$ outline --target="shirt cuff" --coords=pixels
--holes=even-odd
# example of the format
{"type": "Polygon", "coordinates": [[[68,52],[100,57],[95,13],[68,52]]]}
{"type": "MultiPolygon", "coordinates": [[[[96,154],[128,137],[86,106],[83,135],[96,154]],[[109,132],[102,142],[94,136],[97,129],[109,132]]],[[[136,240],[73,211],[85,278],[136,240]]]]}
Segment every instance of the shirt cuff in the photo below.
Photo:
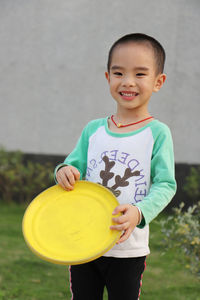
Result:
{"type": "Polygon", "coordinates": [[[136,206],[136,207],[138,210],[140,216],[139,221],[137,225],[137,226],[140,225],[141,222],[143,217],[142,214],[142,212],[140,208],[136,206]]]}

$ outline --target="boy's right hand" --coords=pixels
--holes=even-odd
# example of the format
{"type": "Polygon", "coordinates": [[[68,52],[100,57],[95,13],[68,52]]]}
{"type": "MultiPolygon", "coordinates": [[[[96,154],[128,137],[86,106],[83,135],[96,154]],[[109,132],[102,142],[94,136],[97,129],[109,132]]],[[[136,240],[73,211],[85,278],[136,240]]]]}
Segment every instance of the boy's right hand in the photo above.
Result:
{"type": "Polygon", "coordinates": [[[56,174],[56,178],[59,185],[64,189],[70,191],[68,190],[73,190],[75,182],[75,181],[80,179],[80,173],[75,167],[71,166],[66,166],[59,169],[56,174]]]}

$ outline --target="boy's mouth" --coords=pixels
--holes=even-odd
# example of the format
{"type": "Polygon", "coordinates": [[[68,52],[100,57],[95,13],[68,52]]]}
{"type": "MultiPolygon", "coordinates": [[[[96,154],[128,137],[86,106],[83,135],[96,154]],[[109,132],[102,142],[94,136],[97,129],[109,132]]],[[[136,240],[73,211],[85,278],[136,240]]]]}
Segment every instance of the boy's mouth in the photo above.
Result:
{"type": "Polygon", "coordinates": [[[120,95],[129,97],[136,96],[139,94],[135,92],[120,92],[120,95]]]}
{"type": "Polygon", "coordinates": [[[123,99],[127,100],[131,100],[135,98],[135,97],[139,95],[140,94],[136,92],[122,91],[118,93],[122,96],[123,99]]]}

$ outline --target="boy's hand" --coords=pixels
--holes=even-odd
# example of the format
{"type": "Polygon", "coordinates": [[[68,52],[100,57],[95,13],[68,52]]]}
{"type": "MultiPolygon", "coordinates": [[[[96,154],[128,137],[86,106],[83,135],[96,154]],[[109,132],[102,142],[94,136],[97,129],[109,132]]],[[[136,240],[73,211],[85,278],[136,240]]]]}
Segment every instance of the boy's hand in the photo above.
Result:
{"type": "Polygon", "coordinates": [[[115,215],[121,212],[124,214],[120,216],[112,219],[117,224],[110,227],[110,229],[115,230],[124,231],[117,244],[121,243],[128,239],[134,229],[138,224],[140,219],[140,214],[137,208],[137,207],[134,206],[130,204],[123,204],[125,205],[121,205],[117,206],[113,212],[113,215],[115,215]]]}
{"type": "Polygon", "coordinates": [[[68,190],[73,190],[74,185],[76,180],[79,180],[80,178],[80,173],[75,167],[71,166],[66,166],[59,169],[56,174],[56,178],[59,185],[64,189],[70,191],[68,190]]]}

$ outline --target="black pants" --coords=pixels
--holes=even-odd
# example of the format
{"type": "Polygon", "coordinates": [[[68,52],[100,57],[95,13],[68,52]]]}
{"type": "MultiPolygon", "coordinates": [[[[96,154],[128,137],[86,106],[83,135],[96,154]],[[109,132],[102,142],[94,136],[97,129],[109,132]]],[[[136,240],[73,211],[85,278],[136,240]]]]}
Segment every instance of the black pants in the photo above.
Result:
{"type": "Polygon", "coordinates": [[[79,265],[75,265],[70,267],[70,278],[72,297],[73,300],[102,300],[104,287],[106,286],[108,293],[108,300],[138,300],[139,298],[142,274],[145,268],[145,261],[146,257],[128,258],[101,257],[89,263],[79,265]]]}

